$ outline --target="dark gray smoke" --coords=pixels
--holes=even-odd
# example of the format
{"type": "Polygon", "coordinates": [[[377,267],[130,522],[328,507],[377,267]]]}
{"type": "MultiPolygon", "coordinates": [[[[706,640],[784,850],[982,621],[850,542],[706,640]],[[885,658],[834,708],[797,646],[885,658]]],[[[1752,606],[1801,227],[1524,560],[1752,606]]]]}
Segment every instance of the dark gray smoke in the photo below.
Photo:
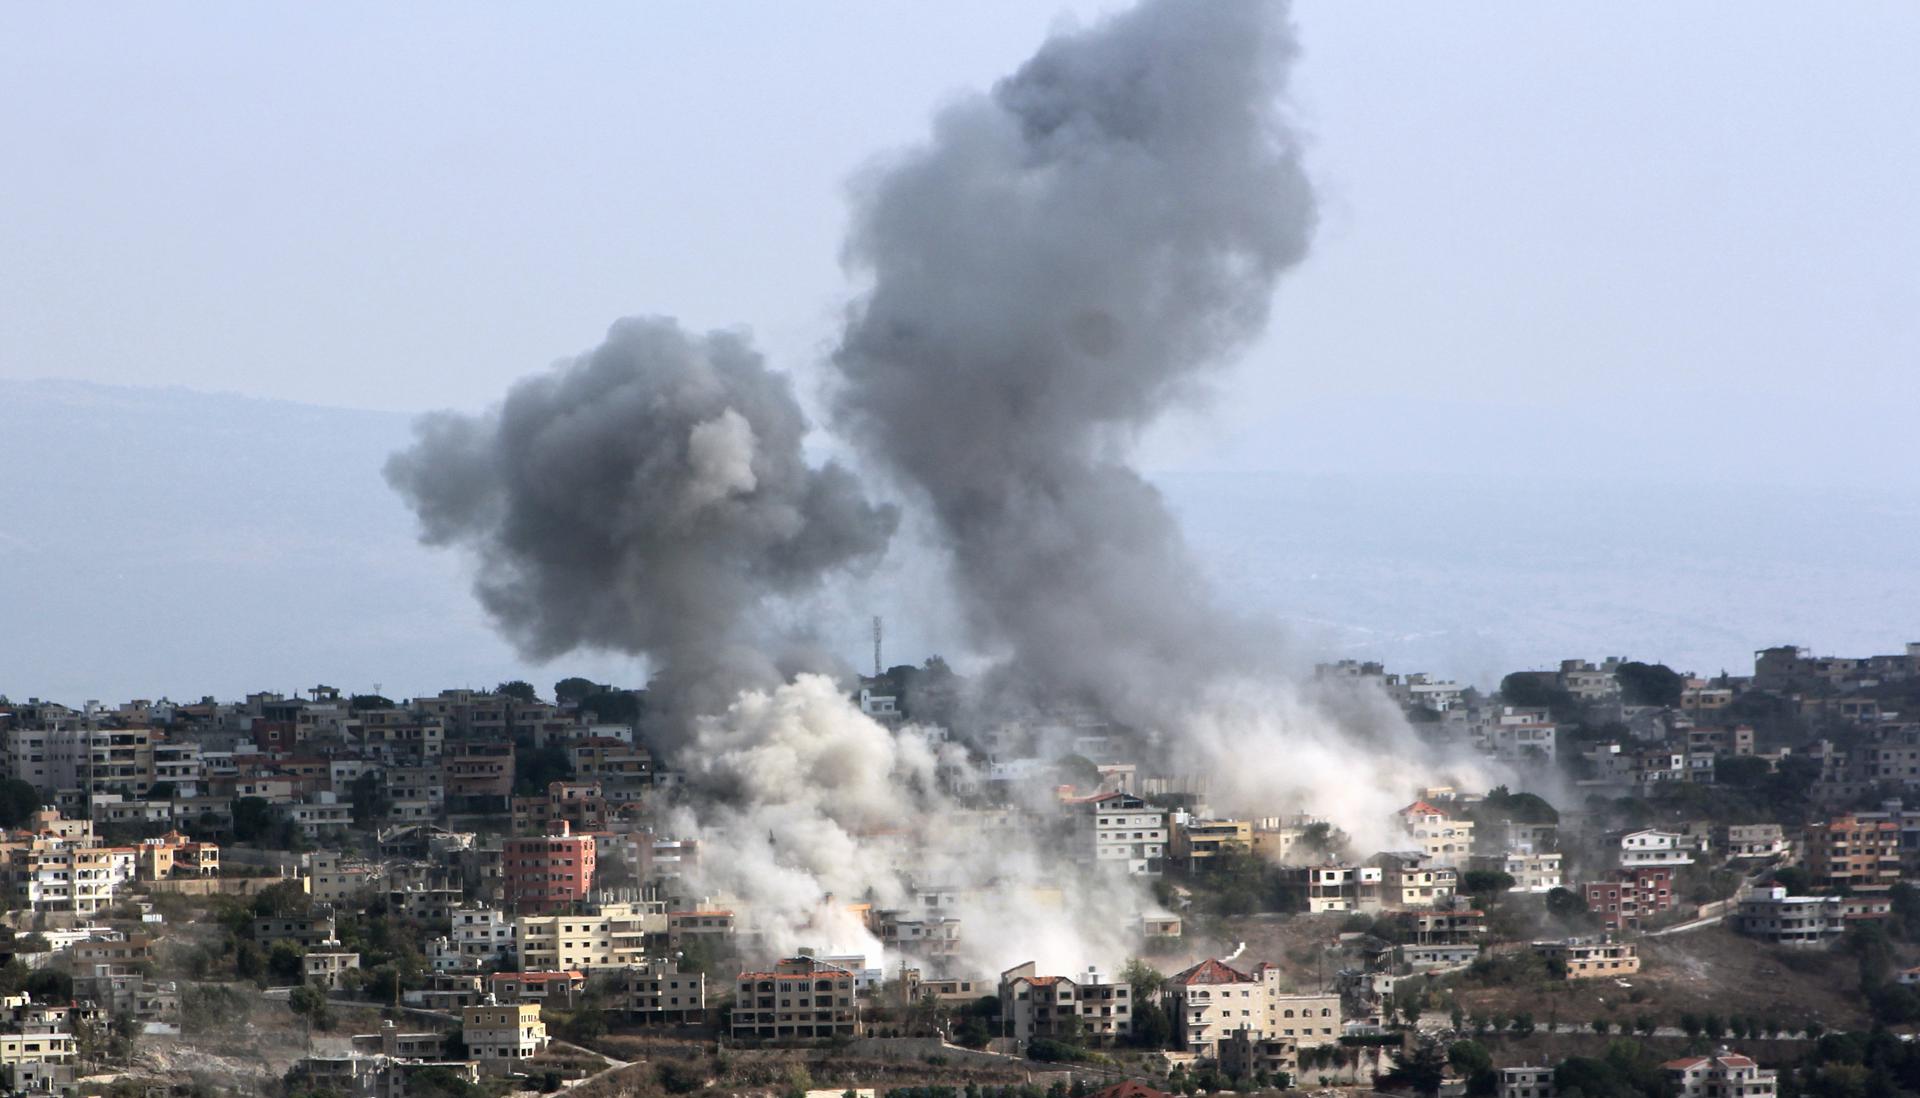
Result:
{"type": "Polygon", "coordinates": [[[669,701],[679,701],[685,713],[717,712],[743,687],[767,685],[778,677],[761,613],[772,600],[809,591],[833,570],[867,564],[883,552],[897,521],[895,508],[870,504],[855,477],[839,465],[810,466],[801,451],[808,425],[785,376],[771,372],[745,338],[724,332],[692,337],[667,319],[626,319],[615,324],[601,347],[514,386],[502,406],[478,418],[443,412],[420,421],[415,446],[390,458],[385,475],[417,512],[427,545],[468,547],[481,564],[475,592],[497,624],[527,657],[545,659],[583,646],[647,656],[669,701]]]}
{"type": "Polygon", "coordinates": [[[1304,255],[1314,220],[1313,199],[1279,101],[1295,50],[1284,5],[1260,0],[1153,0],[1084,31],[1058,36],[990,94],[959,102],[937,117],[931,142],[881,167],[859,188],[847,261],[873,281],[853,312],[834,361],[844,376],[837,421],[925,497],[951,549],[962,598],[980,641],[1009,646],[1024,678],[1125,711],[1128,683],[1153,692],[1250,647],[1209,595],[1159,494],[1125,463],[1133,437],[1171,403],[1195,396],[1207,375],[1263,328],[1276,278],[1304,255]]]}

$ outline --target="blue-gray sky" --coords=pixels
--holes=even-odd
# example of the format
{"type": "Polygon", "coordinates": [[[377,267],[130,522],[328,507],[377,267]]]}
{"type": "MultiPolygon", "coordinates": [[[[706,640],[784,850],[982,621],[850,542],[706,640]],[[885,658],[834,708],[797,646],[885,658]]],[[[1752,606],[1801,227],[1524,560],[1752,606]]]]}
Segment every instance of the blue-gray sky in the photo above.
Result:
{"type": "MultiPolygon", "coordinates": [[[[0,11],[0,111],[8,149],[0,205],[0,375],[179,385],[373,409],[484,405],[518,375],[595,343],[616,315],[665,312],[696,326],[749,325],[778,363],[809,377],[850,289],[838,265],[846,179],[873,155],[917,138],[942,99],[1010,70],[1054,23],[1104,7],[1000,0],[974,4],[203,5],[19,5],[0,11]]],[[[1315,2],[1301,5],[1298,105],[1325,214],[1313,256],[1283,286],[1272,332],[1232,376],[1232,401],[1168,421],[1147,451],[1157,467],[1483,470],[1510,467],[1810,483],[1844,475],[1916,479],[1899,440],[1920,391],[1920,151],[1920,8],[1910,4],[1511,4],[1394,6],[1315,2]]]]}
{"type": "MultiPolygon", "coordinates": [[[[531,669],[486,632],[458,559],[412,547],[403,506],[378,482],[379,461],[406,436],[398,412],[487,405],[515,378],[598,343],[616,316],[667,313],[695,328],[743,325],[810,396],[852,287],[839,266],[847,180],[876,156],[921,137],[940,103],[1012,70],[1054,25],[1113,5],[994,0],[950,6],[878,1],[810,4],[9,5],[0,19],[0,383],[36,378],[211,390],[371,411],[333,416],[239,402],[0,385],[0,603],[36,628],[0,630],[0,688],[66,697],[299,687],[308,676],[415,691],[521,673],[627,674],[628,665],[584,658],[531,669]]],[[[1897,647],[1920,610],[1911,564],[1920,466],[1909,457],[1920,369],[1920,6],[1898,3],[1376,5],[1315,0],[1297,8],[1303,54],[1294,97],[1323,214],[1311,255],[1282,282],[1270,333],[1217,384],[1227,398],[1169,416],[1144,443],[1216,581],[1287,618],[1328,650],[1486,680],[1516,666],[1619,652],[1714,671],[1763,643],[1798,642],[1851,654],[1897,647]],[[1282,470],[1277,478],[1179,480],[1179,470],[1282,470]]],[[[922,583],[897,583],[840,600],[831,643],[859,660],[867,612],[885,612],[899,658],[955,648],[922,583]]]]}

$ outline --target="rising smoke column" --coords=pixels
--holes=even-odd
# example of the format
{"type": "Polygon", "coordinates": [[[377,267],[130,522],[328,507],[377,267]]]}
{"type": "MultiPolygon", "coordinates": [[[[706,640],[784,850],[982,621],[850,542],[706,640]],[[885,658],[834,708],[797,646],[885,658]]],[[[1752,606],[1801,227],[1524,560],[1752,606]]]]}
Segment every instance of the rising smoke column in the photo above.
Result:
{"type": "Polygon", "coordinates": [[[1207,376],[1263,328],[1277,277],[1305,254],[1315,206],[1279,101],[1295,51],[1284,5],[1256,0],[1152,0],[1084,31],[1057,36],[991,93],[959,102],[937,117],[931,142],[879,168],[858,187],[848,264],[871,277],[871,289],[853,310],[835,359],[845,383],[837,402],[837,421],[924,497],[950,549],[965,611],[979,641],[1008,647],[1023,677],[1134,719],[1143,716],[1127,689],[1164,696],[1165,685],[1257,648],[1215,604],[1157,492],[1125,463],[1130,442],[1172,402],[1194,396],[1207,376]]]}
{"type": "Polygon", "coordinates": [[[770,371],[744,337],[723,332],[692,336],[667,319],[626,319],[615,324],[599,348],[515,385],[501,406],[479,417],[440,413],[418,423],[416,444],[388,460],[386,477],[418,514],[424,543],[467,548],[480,562],[475,594],[506,636],[528,657],[545,659],[583,646],[646,656],[672,706],[685,715],[723,710],[739,689],[779,682],[778,647],[760,613],[772,599],[808,592],[835,570],[861,566],[882,554],[898,519],[893,507],[870,504],[854,475],[838,465],[811,466],[801,452],[808,425],[785,376],[770,371]]]}

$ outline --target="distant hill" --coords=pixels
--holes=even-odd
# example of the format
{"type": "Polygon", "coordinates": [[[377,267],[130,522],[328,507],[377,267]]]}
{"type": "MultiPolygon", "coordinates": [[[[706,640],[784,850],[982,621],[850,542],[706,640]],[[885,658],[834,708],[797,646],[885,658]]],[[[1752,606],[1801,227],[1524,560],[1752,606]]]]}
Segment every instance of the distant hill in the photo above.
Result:
{"type": "MultiPolygon", "coordinates": [[[[528,675],[543,688],[562,673],[633,680],[630,661],[585,657],[529,670],[492,634],[469,597],[461,560],[417,546],[410,517],[379,476],[382,461],[409,438],[409,417],[175,390],[0,380],[0,693],[67,699],[336,686],[403,693],[528,675]]],[[[1504,671],[1568,656],[1631,655],[1704,671],[1743,667],[1753,647],[1791,641],[1852,655],[1920,638],[1919,511],[1909,499],[1749,488],[1708,490],[1513,477],[1469,482],[1418,477],[1176,473],[1158,477],[1208,570],[1234,601],[1286,616],[1314,652],[1386,659],[1392,667],[1491,681],[1504,671]]],[[[919,643],[953,653],[953,639],[927,636],[928,623],[889,622],[890,658],[919,659],[919,643]]],[[[861,632],[836,621],[825,639],[861,661],[861,632]]],[[[911,593],[873,591],[850,601],[911,605],[911,593]]],[[[868,606],[843,606],[845,621],[863,621],[868,606]]]]}

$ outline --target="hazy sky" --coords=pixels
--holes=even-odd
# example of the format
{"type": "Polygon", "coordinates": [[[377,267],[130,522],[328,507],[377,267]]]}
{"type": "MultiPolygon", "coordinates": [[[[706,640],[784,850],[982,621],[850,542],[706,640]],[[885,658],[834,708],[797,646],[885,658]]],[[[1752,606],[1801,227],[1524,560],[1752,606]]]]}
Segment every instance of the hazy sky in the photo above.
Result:
{"type": "MultiPolygon", "coordinates": [[[[826,4],[250,4],[173,6],[15,5],[0,9],[0,375],[188,386],[367,408],[411,410],[487,404],[516,376],[595,343],[617,315],[665,312],[698,326],[748,325],[778,362],[810,378],[849,288],[838,265],[846,180],[874,155],[916,138],[942,99],[1010,70],[1054,22],[1103,7],[1013,0],[941,5],[877,2],[826,4]]],[[[1314,254],[1283,287],[1272,333],[1232,376],[1234,400],[1203,417],[1176,416],[1149,443],[1159,467],[1491,470],[1802,482],[1920,483],[1905,440],[1920,391],[1920,4],[1373,4],[1317,2],[1301,6],[1298,105],[1325,211],[1314,254]]]]}

